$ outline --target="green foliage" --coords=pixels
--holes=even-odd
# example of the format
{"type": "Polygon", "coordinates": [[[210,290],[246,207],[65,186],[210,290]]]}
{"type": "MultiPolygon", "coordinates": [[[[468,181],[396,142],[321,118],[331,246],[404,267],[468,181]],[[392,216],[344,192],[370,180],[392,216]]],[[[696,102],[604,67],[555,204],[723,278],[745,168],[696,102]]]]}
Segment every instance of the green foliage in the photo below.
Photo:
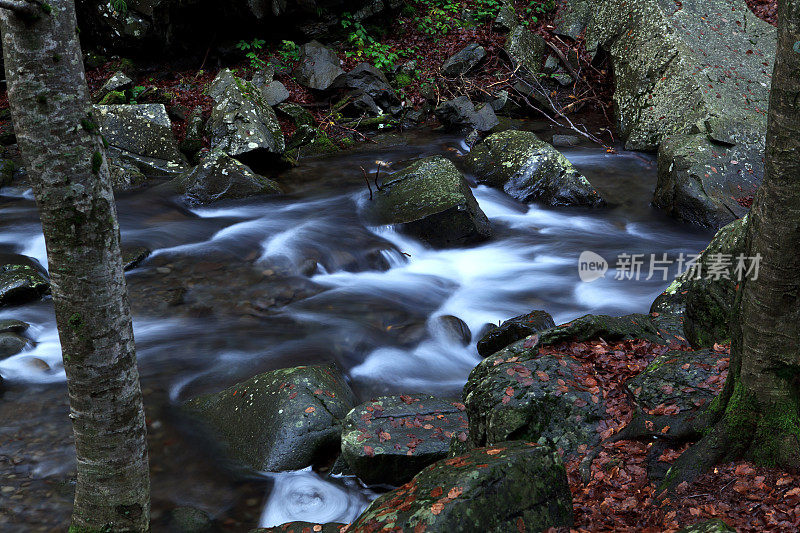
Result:
{"type": "Polygon", "coordinates": [[[256,38],[249,42],[242,40],[235,46],[241,51],[246,52],[245,56],[250,60],[250,64],[252,68],[258,70],[262,69],[266,66],[266,62],[258,56],[258,52],[263,49],[266,41],[256,38]]]}
{"type": "Polygon", "coordinates": [[[99,174],[103,162],[103,158],[102,154],[97,150],[92,156],[91,162],[92,174],[99,174]]]}
{"type": "Polygon", "coordinates": [[[130,104],[136,104],[139,97],[143,95],[147,90],[147,88],[143,86],[136,86],[131,89],[130,100],[130,104]]]}
{"type": "Polygon", "coordinates": [[[383,70],[390,70],[400,58],[400,55],[405,53],[405,51],[394,51],[388,44],[380,43],[367,32],[366,28],[349,13],[344,13],[341,24],[344,29],[349,30],[347,37],[347,42],[354,49],[346,52],[347,57],[354,57],[371,61],[376,68],[383,70]]]}
{"type": "Polygon", "coordinates": [[[459,26],[460,22],[457,17],[460,9],[460,3],[456,0],[418,0],[420,14],[413,18],[418,30],[429,35],[444,35],[453,29],[459,26]]]}
{"type": "Polygon", "coordinates": [[[298,61],[300,54],[300,49],[298,45],[293,41],[289,40],[283,40],[280,47],[278,51],[278,55],[285,61],[290,62],[298,61]]]}
{"type": "Polygon", "coordinates": [[[110,4],[113,9],[120,14],[124,15],[128,13],[128,8],[127,4],[125,0],[110,0],[110,4]]]}
{"type": "Polygon", "coordinates": [[[540,15],[551,12],[556,8],[555,0],[530,0],[524,12],[528,19],[524,21],[524,24],[534,24],[538,22],[540,15]]]}
{"type": "Polygon", "coordinates": [[[497,16],[502,5],[500,1],[496,0],[478,0],[476,5],[477,11],[473,13],[473,17],[476,22],[487,22],[495,19],[497,16]]]}

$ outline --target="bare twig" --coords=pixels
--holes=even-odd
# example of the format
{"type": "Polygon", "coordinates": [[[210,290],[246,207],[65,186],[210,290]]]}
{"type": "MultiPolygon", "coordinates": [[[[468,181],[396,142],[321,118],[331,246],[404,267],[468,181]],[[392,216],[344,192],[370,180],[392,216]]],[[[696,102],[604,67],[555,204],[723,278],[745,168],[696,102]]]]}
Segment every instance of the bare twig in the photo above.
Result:
{"type": "Polygon", "coordinates": [[[367,173],[363,166],[361,167],[360,167],[363,173],[364,179],[367,185],[369,191],[370,197],[370,201],[374,200],[373,199],[373,193],[371,185],[367,175],[367,173]]]}

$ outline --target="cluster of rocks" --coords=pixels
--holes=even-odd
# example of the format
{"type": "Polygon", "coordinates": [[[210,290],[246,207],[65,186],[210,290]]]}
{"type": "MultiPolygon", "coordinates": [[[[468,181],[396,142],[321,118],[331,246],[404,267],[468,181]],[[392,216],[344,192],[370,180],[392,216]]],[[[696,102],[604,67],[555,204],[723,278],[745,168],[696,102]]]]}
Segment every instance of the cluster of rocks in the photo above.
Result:
{"type": "MultiPolygon", "coordinates": [[[[477,345],[483,359],[471,372],[459,400],[416,393],[381,397],[358,404],[344,377],[334,364],[269,371],[222,391],[189,400],[183,407],[216,442],[236,468],[252,471],[284,470],[332,464],[331,473],[355,476],[370,486],[397,486],[374,501],[353,523],[356,530],[395,528],[410,530],[421,524],[438,529],[461,528],[467,519],[471,530],[538,530],[572,525],[572,503],[563,461],[596,448],[601,440],[601,421],[607,417],[603,390],[584,386],[593,381],[586,368],[568,355],[552,355],[540,349],[564,342],[643,340],[680,350],[667,350],[625,386],[639,416],[666,404],[678,407],[658,418],[656,430],[679,423],[713,398],[714,391],[706,385],[727,363],[727,354],[703,347],[710,342],[724,341],[729,332],[723,319],[733,302],[725,280],[702,284],[684,275],[653,303],[653,313],[622,316],[588,315],[558,326],[546,312],[537,310],[510,319],[484,332],[477,345]],[[712,313],[710,301],[719,306],[712,313]]],[[[734,252],[740,244],[746,221],[722,229],[703,255],[734,252]]],[[[263,531],[298,531],[315,524],[291,523],[263,531]]],[[[663,466],[651,460],[650,477],[663,478],[663,466]]],[[[701,523],[686,531],[702,531],[717,524],[701,523]]],[[[324,524],[333,531],[342,524],[324,524]]]]}

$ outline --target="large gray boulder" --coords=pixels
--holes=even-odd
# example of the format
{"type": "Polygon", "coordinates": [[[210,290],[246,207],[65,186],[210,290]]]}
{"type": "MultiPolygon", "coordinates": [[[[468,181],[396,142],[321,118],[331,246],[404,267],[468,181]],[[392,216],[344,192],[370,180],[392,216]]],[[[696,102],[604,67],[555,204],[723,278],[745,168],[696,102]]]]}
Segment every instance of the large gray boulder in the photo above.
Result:
{"type": "Polygon", "coordinates": [[[382,72],[369,63],[361,63],[347,73],[342,74],[335,79],[331,86],[333,88],[351,89],[351,97],[358,99],[366,99],[366,106],[372,108],[377,107],[375,114],[382,114],[386,112],[396,112],[400,110],[400,100],[382,72]]]}
{"type": "Polygon", "coordinates": [[[609,53],[615,81],[614,100],[619,128],[628,149],[655,150],[661,145],[659,157],[659,184],[653,202],[681,219],[716,229],[741,215],[738,198],[749,195],[762,178],[761,154],[764,148],[769,90],[776,46],[776,29],[752,14],[744,0],[687,0],[678,5],[668,0],[604,0],[593,5],[595,14],[585,34],[589,48],[602,48],[609,53]]]}
{"type": "Polygon", "coordinates": [[[502,189],[511,196],[523,202],[538,202],[555,206],[579,205],[592,207],[603,205],[604,201],[585,177],[581,175],[563,155],[546,142],[539,140],[535,133],[509,130],[491,135],[472,149],[465,159],[466,168],[473,174],[479,183],[502,189]]]}
{"type": "Polygon", "coordinates": [[[560,457],[551,449],[526,442],[513,441],[492,447],[476,449],[462,456],[442,460],[425,469],[406,485],[385,494],[374,501],[350,527],[351,531],[462,531],[477,532],[544,531],[552,527],[569,529],[573,522],[572,500],[565,468],[560,457]]]}
{"type": "Polygon", "coordinates": [[[478,205],[466,180],[450,161],[440,156],[433,156],[418,161],[388,177],[369,205],[369,215],[376,224],[400,224],[403,230],[436,247],[452,247],[486,240],[492,233],[489,221],[478,205]]]}
{"type": "MultiPolygon", "coordinates": [[[[163,104],[147,104],[129,105],[98,105],[93,107],[92,118],[108,145],[108,154],[112,172],[134,175],[138,172],[149,177],[167,177],[179,174],[188,168],[188,162],[180,150],[172,131],[172,124],[163,104]]],[[[128,177],[128,183],[136,184],[141,180],[136,177],[128,177]]],[[[117,178],[117,182],[124,184],[126,178],[117,178]]],[[[90,129],[94,125],[87,124],[90,129]]]]}
{"type": "MultiPolygon", "coordinates": [[[[763,147],[763,138],[749,139],[746,134],[736,138],[721,139],[709,126],[709,133],[670,136],[663,140],[658,152],[658,181],[652,203],[680,220],[700,226],[717,229],[745,215],[764,174],[763,147]]],[[[722,121],[714,121],[722,126],[730,126],[722,121]]]]}
{"type": "Polygon", "coordinates": [[[471,43],[447,59],[441,67],[441,71],[444,76],[454,78],[467,73],[476,67],[486,55],[486,51],[483,47],[476,43],[471,43]]]}
{"type": "Polygon", "coordinates": [[[205,129],[209,135],[212,150],[218,150],[249,164],[254,164],[273,160],[285,150],[284,138],[275,112],[266,102],[261,91],[251,83],[236,77],[229,69],[222,70],[209,87],[208,94],[216,101],[205,129]]]}
{"type": "Polygon", "coordinates": [[[476,130],[480,132],[487,132],[500,123],[494,111],[493,107],[489,104],[484,104],[480,107],[476,109],[474,105],[467,96],[461,96],[456,98],[442,103],[435,110],[436,116],[442,124],[451,129],[463,129],[476,130]]]}
{"type": "Polygon", "coordinates": [[[215,151],[203,157],[198,165],[183,176],[177,179],[176,185],[189,204],[208,204],[219,200],[243,198],[261,194],[280,194],[282,191],[277,183],[254,172],[247,166],[223,152],[215,151]]]}
{"type": "Polygon", "coordinates": [[[264,373],[222,391],[194,398],[185,404],[185,409],[217,437],[232,460],[246,468],[258,471],[279,471],[303,468],[321,459],[323,454],[334,453],[339,446],[342,420],[355,403],[355,397],[337,368],[332,365],[314,365],[276,370],[264,373]]]}
{"type": "Polygon", "coordinates": [[[353,409],[345,418],[342,436],[342,457],[360,479],[369,484],[385,483],[399,486],[408,481],[421,470],[434,462],[447,456],[451,440],[455,436],[466,440],[468,427],[464,404],[451,402],[428,395],[403,395],[376,398],[353,409]]]}
{"type": "Polygon", "coordinates": [[[515,68],[521,68],[525,70],[522,74],[535,75],[541,71],[545,51],[547,47],[546,43],[542,37],[532,32],[525,25],[517,25],[506,38],[505,51],[512,61],[515,68]]]}
{"type": "Polygon", "coordinates": [[[298,83],[306,87],[317,90],[327,90],[340,75],[344,74],[344,70],[341,68],[339,59],[333,51],[316,41],[312,41],[300,47],[300,64],[295,72],[298,83]]]}

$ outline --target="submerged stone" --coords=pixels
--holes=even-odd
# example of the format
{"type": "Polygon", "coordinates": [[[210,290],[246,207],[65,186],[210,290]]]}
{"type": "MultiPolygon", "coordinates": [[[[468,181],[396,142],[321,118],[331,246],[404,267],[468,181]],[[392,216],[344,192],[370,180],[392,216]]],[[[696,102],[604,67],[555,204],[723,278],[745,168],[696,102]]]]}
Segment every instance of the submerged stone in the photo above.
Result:
{"type": "Polygon", "coordinates": [[[465,455],[441,460],[422,471],[407,484],[383,495],[373,502],[349,528],[353,531],[471,531],[480,532],[543,531],[551,527],[569,527],[573,524],[572,501],[565,469],[561,459],[553,450],[530,443],[515,441],[492,447],[475,449],[465,455]]]}
{"type": "Polygon", "coordinates": [[[425,467],[446,456],[449,449],[451,438],[459,436],[466,440],[468,427],[464,404],[452,402],[427,395],[402,395],[382,397],[360,405],[351,411],[345,419],[342,437],[342,456],[355,474],[366,483],[373,484],[383,483],[397,485],[404,483],[425,467]]]}
{"type": "Polygon", "coordinates": [[[276,370],[264,373],[222,391],[201,396],[186,402],[185,409],[200,420],[221,442],[231,459],[247,468],[258,471],[279,471],[299,469],[313,464],[325,455],[334,453],[340,444],[341,424],[346,414],[355,404],[355,397],[338,369],[333,365],[315,365],[276,370]]]}

